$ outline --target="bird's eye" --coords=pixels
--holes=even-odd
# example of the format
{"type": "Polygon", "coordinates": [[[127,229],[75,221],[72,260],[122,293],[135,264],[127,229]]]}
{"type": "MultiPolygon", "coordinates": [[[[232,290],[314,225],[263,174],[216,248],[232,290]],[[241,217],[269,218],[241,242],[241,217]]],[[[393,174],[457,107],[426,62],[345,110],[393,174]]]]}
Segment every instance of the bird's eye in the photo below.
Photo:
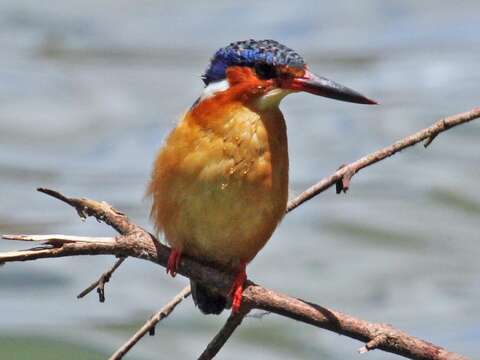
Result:
{"type": "Polygon", "coordinates": [[[258,78],[265,80],[274,78],[278,75],[277,74],[276,68],[272,65],[261,63],[259,64],[255,64],[254,68],[258,78]]]}

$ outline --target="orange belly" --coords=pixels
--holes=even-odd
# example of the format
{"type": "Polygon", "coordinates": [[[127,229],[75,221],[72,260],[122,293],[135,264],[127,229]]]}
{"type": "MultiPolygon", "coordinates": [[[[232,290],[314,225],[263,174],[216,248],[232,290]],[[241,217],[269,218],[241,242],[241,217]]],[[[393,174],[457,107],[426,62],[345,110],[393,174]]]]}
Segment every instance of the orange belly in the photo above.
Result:
{"type": "Polygon", "coordinates": [[[247,107],[238,102],[203,115],[212,119],[199,118],[195,113],[188,113],[171,133],[156,160],[149,189],[153,197],[152,218],[158,231],[163,231],[168,243],[174,248],[188,255],[224,266],[236,267],[238,262],[250,262],[269,239],[285,212],[288,194],[288,155],[285,122],[278,108],[261,111],[247,107]]]}

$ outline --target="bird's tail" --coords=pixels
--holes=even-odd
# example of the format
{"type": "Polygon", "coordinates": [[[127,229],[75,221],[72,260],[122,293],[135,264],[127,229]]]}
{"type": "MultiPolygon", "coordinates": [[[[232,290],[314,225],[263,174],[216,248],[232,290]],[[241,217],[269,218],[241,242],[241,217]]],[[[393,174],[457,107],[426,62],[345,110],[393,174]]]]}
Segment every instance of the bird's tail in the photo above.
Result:
{"type": "Polygon", "coordinates": [[[191,280],[191,291],[193,300],[196,306],[200,309],[202,313],[207,314],[214,314],[218,315],[224,310],[227,304],[227,298],[214,292],[205,286],[202,285],[191,280]]]}

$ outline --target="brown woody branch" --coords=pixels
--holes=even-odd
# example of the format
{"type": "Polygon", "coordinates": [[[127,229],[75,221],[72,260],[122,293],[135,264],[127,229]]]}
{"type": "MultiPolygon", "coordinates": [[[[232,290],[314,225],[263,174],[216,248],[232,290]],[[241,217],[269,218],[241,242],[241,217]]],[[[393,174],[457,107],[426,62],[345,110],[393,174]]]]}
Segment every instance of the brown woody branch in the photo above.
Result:
{"type": "Polygon", "coordinates": [[[160,310],[151,317],[136,333],[113,354],[108,360],[117,360],[122,359],[125,354],[147,333],[154,335],[154,331],[155,327],[160,321],[169,316],[180,302],[191,294],[190,286],[187,286],[168,303],[160,310]]]}
{"type": "Polygon", "coordinates": [[[77,297],[78,299],[82,298],[88,294],[96,288],[99,298],[99,302],[105,302],[105,284],[110,281],[112,275],[115,270],[123,263],[126,258],[122,257],[115,262],[111,269],[101,275],[98,280],[94,282],[80,293],[77,297]]]}
{"type": "Polygon", "coordinates": [[[480,117],[480,108],[475,108],[469,111],[441,119],[429,127],[419,131],[398,141],[391,145],[367,155],[352,163],[342,166],[333,174],[323,179],[303,192],[294,199],[289,202],[287,212],[291,211],[306,201],[307,201],[334,185],[337,184],[337,193],[344,192],[348,190],[351,178],[360,170],[387,158],[402,150],[412,146],[420,142],[425,141],[424,146],[429,146],[434,139],[441,133],[451,128],[471,121],[480,117]]]}
{"type": "MultiPolygon", "coordinates": [[[[237,316],[230,317],[220,332],[212,341],[202,355],[203,360],[212,358],[225,343],[250,309],[261,309],[300,321],[360,340],[367,344],[359,350],[363,352],[377,348],[413,359],[443,360],[462,359],[466,358],[395,329],[389,325],[372,323],[298,299],[283,295],[250,282],[244,292],[243,311],[237,316]]],[[[82,218],[92,216],[116,229],[121,234],[114,238],[92,238],[58,235],[47,236],[33,235],[4,235],[5,239],[16,240],[41,241],[43,246],[21,251],[0,253],[0,263],[79,255],[101,255],[108,254],[123,258],[130,256],[144,259],[165,266],[171,250],[158,242],[152,235],[128,220],[126,216],[106,203],[87,199],[69,198],[55,191],[47,189],[38,189],[74,207],[82,218]]],[[[471,111],[443,119],[428,128],[418,132],[387,147],[340,168],[337,172],[308,189],[288,204],[287,213],[337,183],[337,192],[347,189],[352,176],[361,169],[384,159],[403,149],[425,140],[426,147],[438,134],[452,127],[480,117],[480,107],[471,111]]],[[[196,281],[207,284],[222,294],[227,295],[234,276],[197,262],[187,257],[183,257],[179,265],[179,273],[196,281]]],[[[107,276],[102,276],[95,286],[106,282],[107,276]]],[[[132,346],[146,332],[139,331],[138,336],[132,346]]]]}
{"type": "MultiPolygon", "coordinates": [[[[346,192],[349,188],[351,179],[359,170],[382,160],[406,148],[425,140],[424,147],[428,147],[437,136],[442,132],[447,130],[452,127],[468,122],[480,117],[480,108],[476,108],[469,111],[448,117],[440,120],[431,126],[399,141],[385,148],[381,149],[358,160],[353,163],[341,165],[335,173],[323,179],[305,191],[295,198],[289,201],[286,212],[288,213],[305,202],[311,199],[334,185],[336,186],[336,193],[346,192]]],[[[359,350],[360,353],[365,353],[378,347],[386,341],[386,335],[382,334],[371,340],[361,348],[359,350]]],[[[218,343],[219,339],[223,339],[222,346],[228,340],[228,336],[225,340],[223,335],[232,336],[227,324],[220,331],[208,346],[206,351],[214,344],[218,343]]]]}
{"type": "Polygon", "coordinates": [[[203,353],[199,356],[198,360],[209,360],[216,356],[216,355],[225,344],[237,328],[242,322],[245,317],[251,309],[250,304],[246,303],[241,306],[240,310],[236,313],[232,313],[225,324],[219,332],[211,341],[207,346],[203,353]]]}
{"type": "MultiPolygon", "coordinates": [[[[386,341],[376,346],[380,349],[414,359],[437,360],[467,359],[430,343],[413,337],[384,324],[371,323],[318,305],[284,295],[249,282],[243,294],[244,307],[264,310],[345,335],[367,343],[384,334],[386,341]]],[[[92,241],[81,238],[77,241],[72,237],[53,236],[52,241],[41,238],[44,245],[36,248],[12,253],[0,253],[0,263],[80,255],[114,255],[118,257],[133,257],[147,260],[165,267],[170,252],[169,248],[159,243],[152,235],[128,220],[128,218],[105,203],[101,203],[86,199],[65,198],[67,203],[78,209],[80,207],[84,213],[111,224],[123,224],[131,232],[112,238],[102,238],[98,241],[92,241]]],[[[234,276],[202,264],[188,257],[183,257],[179,264],[178,273],[197,281],[206,284],[227,296],[234,276]]],[[[14,235],[7,235],[6,238],[12,240],[34,240],[36,236],[14,235]]],[[[235,328],[227,332],[220,343],[226,341],[235,328]]],[[[48,194],[60,194],[49,190],[48,194]]]]}

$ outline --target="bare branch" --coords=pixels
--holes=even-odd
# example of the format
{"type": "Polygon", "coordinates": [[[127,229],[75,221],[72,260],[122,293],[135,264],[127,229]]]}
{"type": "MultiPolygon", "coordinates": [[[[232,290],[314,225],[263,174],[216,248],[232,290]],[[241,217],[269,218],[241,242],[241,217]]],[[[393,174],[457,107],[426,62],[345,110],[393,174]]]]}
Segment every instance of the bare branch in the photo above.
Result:
{"type": "MultiPolygon", "coordinates": [[[[73,242],[110,243],[115,241],[115,239],[111,237],[88,237],[82,236],[56,235],[14,235],[11,234],[2,236],[3,239],[22,241],[43,242],[44,244],[58,246],[64,243],[73,242]]],[[[78,299],[82,298],[92,291],[96,288],[99,298],[99,302],[103,303],[105,300],[105,285],[110,279],[113,273],[123,262],[125,258],[118,259],[110,270],[102,274],[98,280],[97,280],[84,290],[77,296],[78,299]]],[[[62,199],[66,199],[64,196],[62,199]]]]}
{"type": "MultiPolygon", "coordinates": [[[[95,201],[91,203],[89,199],[81,199],[69,198],[58,192],[50,189],[42,188],[38,188],[37,190],[62,201],[70,205],[75,208],[79,216],[84,219],[89,216],[94,216],[99,222],[103,221],[114,228],[121,234],[125,235],[133,232],[137,230],[142,231],[144,230],[134,224],[130,223],[129,219],[122,213],[115,209],[105,202],[99,203],[95,201]]],[[[96,287],[100,302],[105,302],[105,283],[108,282],[113,272],[123,263],[124,259],[119,259],[115,264],[113,269],[105,273],[95,282],[77,296],[77,298],[82,298],[96,287]]]]}
{"type": "Polygon", "coordinates": [[[151,332],[160,321],[168,316],[174,310],[176,306],[191,294],[190,286],[187,286],[159,311],[150,318],[135,334],[112,355],[108,360],[117,360],[122,359],[125,355],[146,333],[151,332]]]}
{"type": "Polygon", "coordinates": [[[353,338],[366,343],[372,342],[378,349],[404,356],[411,359],[432,360],[464,360],[468,358],[448,351],[438,346],[412,336],[387,324],[373,323],[309,302],[284,295],[251,283],[244,292],[244,299],[251,307],[268,311],[299,321],[353,338]]]}
{"type": "Polygon", "coordinates": [[[98,221],[102,221],[111,226],[121,234],[126,234],[136,230],[137,226],[131,223],[127,217],[122,213],[115,209],[106,202],[99,202],[83,198],[69,198],[58,192],[50,189],[42,188],[38,188],[37,190],[62,201],[68,204],[76,209],[79,216],[83,219],[85,219],[90,216],[95,217],[98,221]]]}
{"type": "Polygon", "coordinates": [[[215,357],[219,351],[229,339],[233,333],[241,323],[250,310],[250,307],[246,305],[242,305],[240,309],[237,313],[232,313],[225,324],[217,334],[207,346],[207,347],[197,360],[209,360],[215,357]]]}
{"type": "MultiPolygon", "coordinates": [[[[150,261],[165,267],[170,253],[170,248],[160,243],[149,233],[132,223],[128,223],[137,229],[126,235],[120,235],[107,242],[105,241],[97,242],[93,241],[86,241],[82,236],[82,241],[76,242],[66,242],[62,244],[47,245],[25,250],[10,252],[0,252],[0,263],[4,263],[18,261],[28,261],[46,258],[52,258],[85,255],[113,255],[119,257],[134,257],[150,261]]],[[[206,284],[213,285],[216,290],[221,293],[227,295],[230,289],[234,277],[233,274],[226,274],[212,267],[202,266],[197,262],[187,256],[183,256],[179,264],[179,273],[185,276],[206,284]],[[214,282],[210,284],[210,279],[214,282]]],[[[89,200],[90,204],[94,207],[100,203],[95,204],[95,201],[89,200]]]]}
{"type": "Polygon", "coordinates": [[[97,288],[97,292],[99,296],[99,302],[103,303],[105,300],[105,288],[104,290],[105,285],[110,279],[114,271],[123,263],[126,258],[122,257],[123,258],[118,259],[110,270],[102,274],[99,279],[94,282],[77,296],[78,299],[82,298],[88,294],[96,288],[97,288]]]}
{"type": "MultiPolygon", "coordinates": [[[[362,349],[362,352],[376,348],[413,359],[430,360],[467,360],[463,356],[453,353],[420,339],[416,338],[385,324],[372,323],[303,300],[290,297],[249,282],[243,294],[243,303],[240,314],[231,316],[225,325],[209,345],[202,356],[208,359],[215,355],[239,325],[246,314],[252,309],[259,309],[277,314],[359,340],[366,344],[362,349]]],[[[7,235],[7,239],[16,240],[42,241],[42,246],[26,250],[0,253],[0,263],[80,255],[114,255],[121,258],[130,256],[150,261],[165,267],[170,252],[169,248],[159,243],[154,236],[132,222],[123,214],[106,203],[87,199],[69,198],[56,191],[45,189],[38,190],[56,198],[74,207],[81,217],[92,216],[116,229],[121,235],[114,238],[90,238],[59,235],[7,235]]],[[[348,189],[350,178],[361,169],[384,159],[405,148],[425,140],[427,145],[440,133],[452,127],[480,117],[480,107],[469,112],[446,118],[427,128],[344,167],[307,190],[288,204],[288,212],[336,183],[341,182],[340,191],[348,189]]],[[[178,265],[178,273],[200,283],[206,284],[216,291],[227,296],[233,280],[233,275],[200,263],[184,255],[178,265]]]]}
{"type": "Polygon", "coordinates": [[[64,235],[57,234],[43,235],[36,235],[14,234],[6,234],[1,237],[7,240],[17,241],[38,242],[42,242],[49,245],[60,245],[64,243],[82,242],[99,243],[110,243],[116,239],[109,237],[95,237],[64,235]]]}
{"type": "Polygon", "coordinates": [[[480,117],[480,108],[475,108],[470,111],[451,116],[438,121],[431,126],[396,142],[389,146],[374,152],[348,165],[343,166],[333,174],[323,179],[303,192],[298,196],[290,201],[287,208],[287,213],[334,185],[337,184],[337,193],[348,190],[350,179],[360,170],[393,155],[398,152],[425,140],[425,148],[429,145],[437,135],[451,128],[467,122],[471,121],[480,117]]]}
{"type": "MultiPolygon", "coordinates": [[[[388,325],[372,323],[324,307],[287,296],[249,282],[243,294],[243,305],[250,309],[259,309],[274,313],[332,331],[367,343],[385,333],[388,339],[377,347],[380,349],[405,356],[412,359],[433,360],[465,360],[465,358],[422,340],[415,338],[388,325]]],[[[89,242],[66,243],[59,247],[32,249],[23,260],[31,260],[42,258],[82,255],[102,255],[107,254],[136,257],[147,260],[165,266],[170,249],[160,244],[148,233],[135,232],[130,235],[117,237],[114,244],[97,243],[89,242]]],[[[199,263],[185,256],[179,264],[178,273],[188,277],[195,281],[207,284],[222,294],[227,295],[233,280],[233,275],[222,272],[216,269],[199,263]]],[[[0,262],[17,261],[5,258],[4,253],[0,253],[0,262]]],[[[214,344],[220,344],[219,340],[214,340],[214,344]]],[[[229,324],[226,330],[234,328],[229,324]]],[[[222,336],[228,332],[221,331],[222,336]]]]}
{"type": "MultiPolygon", "coordinates": [[[[82,241],[76,242],[69,241],[67,242],[58,242],[58,237],[53,238],[45,241],[45,245],[29,249],[9,252],[0,252],[0,264],[8,262],[24,261],[28,261],[45,258],[50,258],[80,255],[96,255],[103,254],[108,255],[118,250],[116,238],[111,238],[111,241],[105,241],[106,238],[102,238],[102,241],[96,242],[95,238],[91,238],[91,241],[87,241],[82,237],[82,241]]],[[[10,240],[17,235],[8,235],[10,240]]],[[[24,235],[18,235],[19,238],[26,236],[24,235]]],[[[35,238],[37,235],[33,235],[35,238]]]]}

